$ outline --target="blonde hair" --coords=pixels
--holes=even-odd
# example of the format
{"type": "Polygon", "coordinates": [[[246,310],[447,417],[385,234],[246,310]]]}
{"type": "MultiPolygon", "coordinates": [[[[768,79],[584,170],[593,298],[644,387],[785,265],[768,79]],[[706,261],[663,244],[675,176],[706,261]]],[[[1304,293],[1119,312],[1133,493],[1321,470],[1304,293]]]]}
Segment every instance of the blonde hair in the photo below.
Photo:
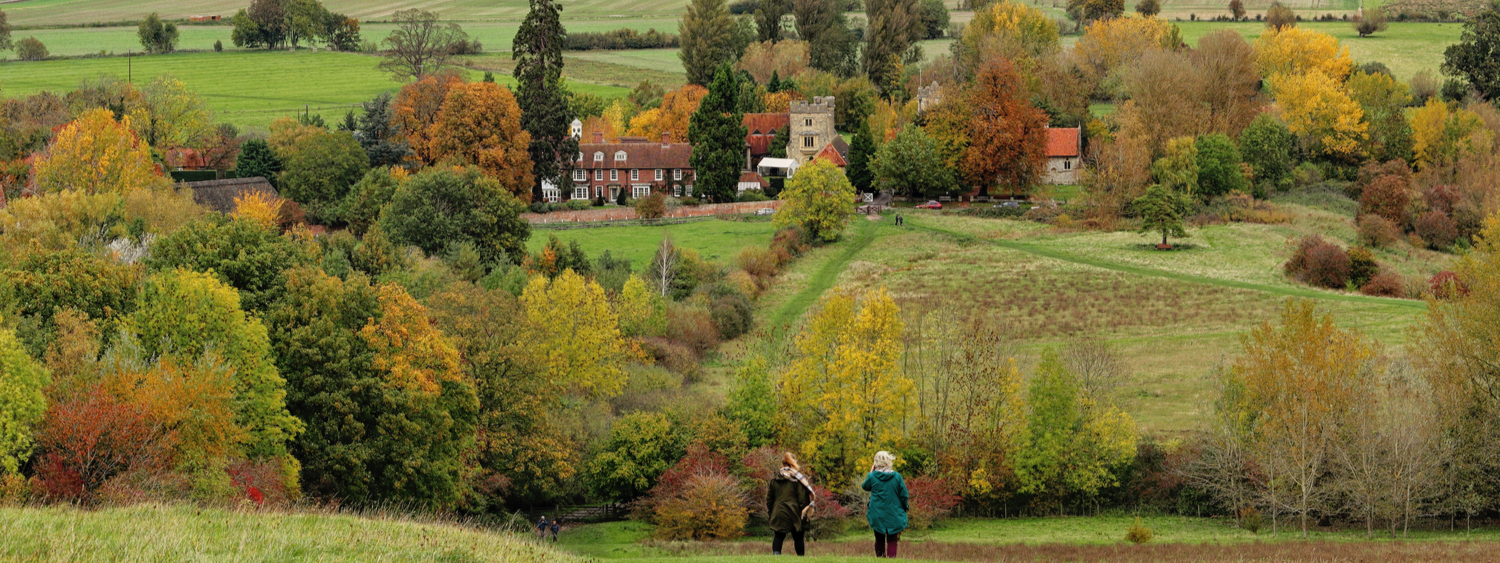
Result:
{"type": "Polygon", "coordinates": [[[781,463],[782,467],[789,467],[800,472],[800,466],[793,453],[788,451],[784,453],[781,463]]]}
{"type": "Polygon", "coordinates": [[[874,455],[873,464],[875,470],[889,471],[893,469],[893,465],[895,460],[895,456],[887,451],[879,451],[874,455]]]}

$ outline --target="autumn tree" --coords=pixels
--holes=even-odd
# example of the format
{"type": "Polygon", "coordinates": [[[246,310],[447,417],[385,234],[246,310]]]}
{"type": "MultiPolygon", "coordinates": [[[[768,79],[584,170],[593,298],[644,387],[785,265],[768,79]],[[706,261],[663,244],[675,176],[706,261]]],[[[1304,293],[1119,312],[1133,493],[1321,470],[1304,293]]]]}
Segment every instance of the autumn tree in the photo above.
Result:
{"type": "Polygon", "coordinates": [[[543,276],[533,278],[520,298],[520,309],[529,324],[526,334],[527,345],[540,352],[539,362],[545,378],[564,392],[595,398],[606,398],[619,394],[623,383],[621,368],[627,356],[622,344],[617,317],[601,287],[593,281],[567,270],[551,281],[543,276]]]}
{"type": "Polygon", "coordinates": [[[424,77],[402,87],[396,96],[393,108],[394,115],[393,123],[398,130],[402,140],[410,147],[417,162],[427,165],[436,164],[441,158],[435,151],[436,126],[440,112],[450,90],[463,83],[463,79],[455,73],[439,73],[424,77]]]}
{"type": "Polygon", "coordinates": [[[1343,158],[1354,158],[1361,154],[1367,135],[1368,124],[1363,121],[1363,111],[1359,104],[1349,97],[1337,80],[1319,70],[1300,74],[1278,74],[1271,79],[1270,86],[1278,108],[1290,131],[1301,139],[1315,152],[1343,158]]]}
{"type": "Polygon", "coordinates": [[[377,68],[391,73],[396,81],[419,80],[439,72],[455,52],[454,46],[462,41],[467,41],[468,35],[455,23],[440,24],[436,13],[418,9],[408,9],[395,12],[390,18],[395,27],[383,41],[386,46],[385,57],[377,68]]]}
{"type": "Polygon", "coordinates": [[[1124,11],[1124,0],[1069,0],[1067,11],[1068,16],[1075,21],[1082,22],[1088,22],[1119,17],[1124,11]]]}
{"type": "Polygon", "coordinates": [[[1031,5],[1011,0],[1002,0],[977,10],[952,48],[956,60],[966,72],[976,71],[982,63],[997,56],[1009,59],[1014,63],[1026,65],[1025,60],[1055,51],[1059,46],[1059,32],[1056,22],[1050,17],[1031,5]]]}
{"type": "Polygon", "coordinates": [[[960,164],[966,180],[980,193],[997,183],[1015,193],[1026,193],[1040,178],[1046,159],[1046,130],[1048,123],[1046,114],[1031,106],[1026,100],[1020,77],[1011,62],[1002,59],[987,62],[979,71],[969,97],[975,116],[970,122],[969,141],[960,164]]]}
{"type": "Polygon", "coordinates": [[[1343,81],[1353,69],[1353,63],[1347,47],[1341,47],[1332,35],[1305,28],[1288,27],[1279,29],[1269,29],[1255,41],[1256,66],[1261,75],[1270,78],[1280,75],[1297,75],[1317,71],[1335,81],[1343,81]]]}
{"type": "Polygon", "coordinates": [[[1245,18],[1246,12],[1243,0],[1231,0],[1228,5],[1231,16],[1234,21],[1240,21],[1245,18]]]}
{"type": "Polygon", "coordinates": [[[340,498],[346,503],[405,502],[420,506],[452,507],[464,498],[465,453],[473,446],[475,417],[479,407],[473,384],[460,367],[460,355],[427,316],[426,309],[396,285],[372,286],[363,274],[353,272],[344,281],[310,268],[289,271],[284,295],[264,316],[278,370],[287,379],[287,409],[306,424],[306,431],[292,443],[292,454],[302,462],[303,489],[327,498],[340,498]]]}
{"type": "Polygon", "coordinates": [[[1200,39],[1199,48],[1190,51],[1146,50],[1122,75],[1121,85],[1131,98],[1121,105],[1117,118],[1120,123],[1120,136],[1147,143],[1155,156],[1160,154],[1168,140],[1180,136],[1197,136],[1209,133],[1222,133],[1235,137],[1261,112],[1260,79],[1253,64],[1253,49],[1236,33],[1226,31],[1210,34],[1200,39]]]}
{"type": "Polygon", "coordinates": [[[881,145],[869,162],[869,172],[873,178],[872,186],[881,190],[889,190],[898,195],[917,198],[934,198],[952,192],[956,186],[951,172],[945,166],[932,140],[923,129],[914,125],[908,125],[893,139],[881,145]]]}
{"type": "Polygon", "coordinates": [[[1119,139],[1094,139],[1090,144],[1088,151],[1090,165],[1084,168],[1080,183],[1084,189],[1091,208],[1102,217],[1122,217],[1127,213],[1131,204],[1142,195],[1152,179],[1150,171],[1151,155],[1148,148],[1141,144],[1119,139]]]}
{"type": "Polygon", "coordinates": [[[1428,100],[1427,104],[1408,113],[1413,142],[1414,164],[1423,169],[1455,163],[1465,156],[1489,151],[1493,145],[1494,132],[1484,126],[1483,120],[1474,112],[1461,108],[1450,109],[1447,103],[1435,97],[1428,100]]]}
{"type": "Polygon", "coordinates": [[[693,146],[690,163],[695,171],[694,193],[706,196],[717,202],[731,202],[737,194],[739,173],[744,164],[744,143],[746,128],[742,122],[742,115],[735,105],[735,95],[738,90],[738,81],[729,64],[725,63],[719,66],[707,93],[692,116],[687,139],[693,146]]]}
{"type": "Polygon", "coordinates": [[[1160,0],[1140,0],[1135,7],[1136,12],[1142,16],[1149,17],[1153,17],[1160,13],[1161,3],[1160,5],[1160,0]]]}
{"type": "Polygon", "coordinates": [[[1288,302],[1277,327],[1267,321],[1242,338],[1244,353],[1232,363],[1233,375],[1246,391],[1238,408],[1254,421],[1257,447],[1265,463],[1273,495],[1269,500],[1276,509],[1285,508],[1298,516],[1305,538],[1309,516],[1332,491],[1323,480],[1333,465],[1334,450],[1340,439],[1340,428],[1350,417],[1354,391],[1371,376],[1377,349],[1359,333],[1338,328],[1330,315],[1319,315],[1311,301],[1288,302]]]}
{"type": "Polygon", "coordinates": [[[1488,100],[1500,99],[1500,64],[1493,55],[1500,46],[1500,11],[1490,9],[1473,16],[1464,23],[1464,30],[1458,43],[1449,46],[1445,49],[1442,70],[1444,74],[1461,78],[1488,100]]]}
{"type": "Polygon", "coordinates": [[[1412,156],[1412,130],[1405,117],[1405,110],[1412,100],[1409,88],[1385,73],[1368,74],[1362,71],[1357,71],[1351,74],[1346,84],[1350,97],[1361,106],[1368,128],[1370,141],[1365,153],[1373,159],[1381,161],[1396,159],[1409,160],[1412,156]]]}
{"type": "Polygon", "coordinates": [[[36,157],[32,166],[32,191],[42,194],[76,189],[91,195],[105,192],[124,193],[145,189],[161,188],[170,184],[153,161],[148,146],[131,129],[131,120],[128,116],[117,122],[109,109],[95,109],[85,113],[58,131],[45,151],[36,157]]]}
{"type": "Polygon", "coordinates": [[[1281,30],[1295,27],[1298,19],[1294,12],[1288,7],[1278,1],[1271,4],[1267,10],[1265,16],[1265,23],[1268,30],[1273,31],[1281,30]]]}
{"type": "Polygon", "coordinates": [[[676,90],[666,92],[658,102],[658,106],[640,113],[630,118],[628,130],[614,129],[621,134],[645,137],[653,140],[666,133],[673,142],[683,142],[688,140],[693,116],[697,113],[702,101],[708,94],[709,90],[699,85],[688,84],[676,90]]]}
{"type": "Polygon", "coordinates": [[[389,204],[380,212],[379,225],[398,244],[417,246],[432,255],[444,255],[452,245],[471,243],[486,263],[494,264],[501,260],[520,261],[525,254],[524,244],[530,233],[529,227],[519,216],[525,206],[492,178],[473,168],[455,170],[447,167],[436,167],[416,174],[400,184],[389,204]]]}
{"type": "MultiPolygon", "coordinates": [[[[765,84],[767,96],[789,90],[794,84],[790,79],[806,70],[808,66],[809,51],[807,42],[798,40],[786,40],[773,43],[764,41],[750,44],[743,55],[735,64],[735,69],[749,72],[757,83],[765,84]]],[[[767,1],[762,6],[772,3],[767,1]]]]}
{"type": "Polygon", "coordinates": [[[29,357],[16,338],[13,330],[0,330],[0,478],[15,475],[30,456],[34,443],[34,431],[46,412],[47,404],[44,390],[50,383],[49,371],[29,357]]]}
{"type": "Polygon", "coordinates": [[[622,417],[611,426],[608,440],[604,444],[601,452],[590,461],[588,480],[596,493],[604,497],[625,501],[636,499],[655,486],[657,479],[682,457],[685,449],[685,441],[665,414],[657,412],[633,412],[622,417]]]}
{"type": "Polygon", "coordinates": [[[869,291],[837,290],[823,297],[795,341],[794,360],[778,377],[780,399],[803,458],[830,482],[846,482],[860,471],[861,463],[873,452],[902,438],[901,420],[912,406],[909,399],[915,384],[898,367],[902,326],[899,310],[889,293],[884,288],[869,291]]]}
{"type": "Polygon", "coordinates": [[[1385,11],[1379,7],[1361,8],[1361,13],[1353,20],[1353,29],[1358,33],[1359,37],[1367,37],[1375,33],[1385,31],[1388,27],[1385,11]]]}
{"type": "Polygon", "coordinates": [[[1135,457],[1138,434],[1132,418],[1109,403],[1102,403],[1083,395],[1077,376],[1063,364],[1056,351],[1051,349],[1044,351],[1036,373],[1029,383],[1026,395],[1026,428],[1023,445],[1016,454],[1015,470],[1020,492],[1032,494],[1055,503],[1069,495],[1092,496],[1101,489],[1118,483],[1120,471],[1135,457]]]}
{"type": "Polygon", "coordinates": [[[815,160],[797,170],[798,174],[789,180],[785,189],[778,197],[784,202],[782,208],[772,217],[776,227],[798,226],[804,229],[812,240],[831,242],[838,239],[850,220],[851,210],[856,194],[853,187],[840,169],[822,160],[815,160]]]}
{"type": "Polygon", "coordinates": [[[241,308],[239,292],[209,274],[175,269],[154,275],[143,284],[138,307],[130,318],[130,333],[139,342],[145,357],[174,358],[181,365],[190,366],[206,355],[214,356],[232,371],[232,414],[237,425],[249,434],[245,452],[257,458],[277,458],[287,454],[286,444],[302,430],[302,423],[287,413],[285,402],[285,381],[277,371],[272,359],[266,329],[256,317],[247,315],[241,308]]]}
{"type": "MultiPolygon", "coordinates": [[[[433,125],[431,154],[438,159],[477,167],[516,197],[524,201],[529,198],[534,181],[533,165],[528,152],[533,139],[521,126],[521,112],[515,97],[508,89],[494,83],[479,82],[457,85],[450,89],[433,125]]],[[[574,152],[569,152],[569,160],[575,158],[574,152]]]]}
{"type": "Polygon", "coordinates": [[[916,0],[866,0],[865,7],[868,26],[865,35],[865,45],[861,50],[862,66],[866,75],[885,98],[897,98],[897,89],[901,86],[903,63],[909,62],[909,50],[914,43],[922,39],[925,29],[920,23],[922,5],[916,0]]]}
{"type": "Polygon", "coordinates": [[[735,59],[738,54],[734,52],[735,26],[724,0],[692,0],[679,23],[679,33],[681,40],[681,49],[678,54],[690,84],[706,85],[715,80],[719,68],[735,59]]]}
{"type": "Polygon", "coordinates": [[[1081,69],[1089,75],[1090,82],[1097,87],[1101,87],[1106,78],[1128,68],[1145,53],[1166,48],[1164,40],[1168,34],[1169,24],[1153,17],[1120,17],[1095,21],[1089,24],[1074,46],[1073,53],[1081,69]]]}

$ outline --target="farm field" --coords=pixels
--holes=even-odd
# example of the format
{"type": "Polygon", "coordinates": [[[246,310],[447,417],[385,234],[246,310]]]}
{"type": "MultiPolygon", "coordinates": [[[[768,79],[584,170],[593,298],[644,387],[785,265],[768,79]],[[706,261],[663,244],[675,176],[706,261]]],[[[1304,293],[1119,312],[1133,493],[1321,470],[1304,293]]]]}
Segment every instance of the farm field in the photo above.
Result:
{"type": "MultiPolygon", "coordinates": [[[[23,96],[43,91],[64,92],[74,89],[84,80],[107,74],[125,78],[129,74],[140,85],[159,75],[170,74],[182,80],[189,89],[204,97],[218,120],[242,126],[263,128],[276,118],[307,110],[333,120],[358,104],[382,92],[395,90],[400,85],[376,69],[377,59],[368,55],[308,51],[288,52],[241,51],[218,53],[184,53],[127,59],[123,57],[0,63],[0,90],[7,96],[23,96]]],[[[623,95],[627,89],[576,82],[575,90],[610,97],[623,95]]],[[[496,76],[501,83],[514,82],[509,75],[496,76]]]]}
{"type": "MultiPolygon", "coordinates": [[[[1388,31],[1360,39],[1350,23],[1341,22],[1300,22],[1298,26],[1329,34],[1338,39],[1341,46],[1347,47],[1356,64],[1377,61],[1386,64],[1400,81],[1408,81],[1416,73],[1425,70],[1433,72],[1436,77],[1443,58],[1443,53],[1447,46],[1458,42],[1462,31],[1462,23],[1391,22],[1388,31]]],[[[1233,29],[1252,42],[1264,32],[1265,26],[1260,22],[1201,22],[1182,21],[1174,23],[1181,28],[1184,40],[1195,45],[1200,37],[1220,29],[1233,29]]]]}
{"type": "Polygon", "coordinates": [[[547,242],[550,236],[555,236],[564,242],[578,241],[592,259],[608,249],[613,257],[629,259],[635,271],[640,271],[650,260],[664,236],[670,236],[676,245],[696,250],[702,258],[725,263],[733,263],[739,251],[746,246],[767,246],[775,229],[769,221],[746,222],[711,219],[674,225],[606,227],[561,230],[553,229],[533,229],[527,248],[533,252],[540,250],[547,242]]]}
{"type": "Polygon", "coordinates": [[[16,508],[0,507],[0,561],[142,562],[208,560],[364,562],[379,561],[480,562],[584,562],[588,558],[562,553],[518,536],[376,514],[268,512],[143,504],[126,507],[85,510],[64,506],[16,508]]]}

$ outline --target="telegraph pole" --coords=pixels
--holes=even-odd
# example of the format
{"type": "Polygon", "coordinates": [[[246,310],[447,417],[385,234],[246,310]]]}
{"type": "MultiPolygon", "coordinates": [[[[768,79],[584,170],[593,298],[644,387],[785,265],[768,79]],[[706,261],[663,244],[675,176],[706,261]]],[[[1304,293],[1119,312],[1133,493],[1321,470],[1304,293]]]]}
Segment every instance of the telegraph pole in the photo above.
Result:
{"type": "Polygon", "coordinates": [[[127,55],[127,82],[133,84],[133,49],[129,49],[127,55]]]}

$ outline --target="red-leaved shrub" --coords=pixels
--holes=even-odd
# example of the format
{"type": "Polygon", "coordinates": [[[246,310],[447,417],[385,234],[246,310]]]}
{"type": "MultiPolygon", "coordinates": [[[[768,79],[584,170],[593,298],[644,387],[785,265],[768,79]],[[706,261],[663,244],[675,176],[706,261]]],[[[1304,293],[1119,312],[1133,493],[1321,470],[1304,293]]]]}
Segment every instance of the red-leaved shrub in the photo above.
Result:
{"type": "Polygon", "coordinates": [[[935,523],[948,516],[961,501],[960,497],[945,480],[922,476],[906,480],[906,484],[909,492],[909,523],[912,528],[922,530],[931,528],[935,523]]]}
{"type": "Polygon", "coordinates": [[[1365,189],[1378,179],[1389,176],[1398,177],[1405,181],[1410,181],[1412,174],[1410,167],[1404,160],[1396,159],[1383,163],[1371,162],[1364,165],[1358,170],[1356,182],[1347,187],[1346,191],[1351,199],[1360,200],[1365,189]]]}
{"type": "Polygon", "coordinates": [[[1433,210],[1422,215],[1415,223],[1414,232],[1433,249],[1446,249],[1450,247],[1458,236],[1457,226],[1451,217],[1441,211],[1433,210]]]}
{"type": "Polygon", "coordinates": [[[1468,289],[1454,272],[1445,270],[1433,275],[1428,282],[1429,290],[1435,299],[1450,299],[1467,295],[1468,289]]]}
{"type": "Polygon", "coordinates": [[[47,499],[76,502],[92,502],[94,494],[112,478],[131,472],[149,473],[168,467],[175,435],[151,419],[145,407],[123,402],[96,385],[49,407],[37,434],[38,449],[41,453],[36,466],[37,487],[36,494],[47,499]]]}
{"type": "Polygon", "coordinates": [[[1366,295],[1400,298],[1405,298],[1405,282],[1399,274],[1389,271],[1383,271],[1374,276],[1366,283],[1360,287],[1360,292],[1366,295]]]}
{"type": "Polygon", "coordinates": [[[1396,175],[1388,175],[1377,178],[1364,188],[1359,200],[1361,214],[1374,214],[1382,216],[1404,230],[1409,224],[1408,211],[1413,195],[1409,179],[1396,175]]]}
{"type": "Polygon", "coordinates": [[[1445,214],[1451,214],[1460,197],[1458,187],[1440,184],[1429,186],[1423,190],[1423,200],[1429,209],[1440,211],[1445,214]]]}
{"type": "Polygon", "coordinates": [[[700,363],[696,353],[685,344],[659,337],[648,337],[640,339],[642,349],[653,358],[657,364],[690,379],[695,379],[699,373],[700,363]]]}
{"type": "Polygon", "coordinates": [[[1346,287],[1349,278],[1351,263],[1348,254],[1341,248],[1317,235],[1310,235],[1300,240],[1292,256],[1285,265],[1285,272],[1295,280],[1311,285],[1335,289],[1342,289],[1346,287]]]}
{"type": "Polygon", "coordinates": [[[711,312],[706,308],[683,303],[669,304],[666,311],[666,336],[670,339],[687,346],[698,353],[706,352],[719,344],[720,331],[713,319],[711,312]]]}
{"type": "Polygon", "coordinates": [[[661,475],[656,484],[635,506],[636,514],[657,524],[657,534],[664,539],[677,540],[706,540],[731,539],[740,536],[748,518],[750,501],[737,478],[730,474],[728,458],[701,444],[692,444],[679,462],[661,475]]]}
{"type": "Polygon", "coordinates": [[[274,460],[251,461],[247,460],[240,460],[229,465],[226,470],[234,487],[245,495],[243,496],[257,505],[268,503],[275,505],[285,504],[290,500],[284,476],[280,464],[274,460]]]}
{"type": "Polygon", "coordinates": [[[1360,216],[1357,222],[1358,237],[1361,243],[1371,247],[1386,248],[1393,246],[1401,239],[1401,230],[1389,220],[1379,215],[1367,213],[1360,216]]]}
{"type": "Polygon", "coordinates": [[[805,231],[799,227],[794,226],[779,230],[773,236],[770,249],[774,255],[779,266],[783,266],[802,254],[810,247],[810,242],[805,231]]]}

